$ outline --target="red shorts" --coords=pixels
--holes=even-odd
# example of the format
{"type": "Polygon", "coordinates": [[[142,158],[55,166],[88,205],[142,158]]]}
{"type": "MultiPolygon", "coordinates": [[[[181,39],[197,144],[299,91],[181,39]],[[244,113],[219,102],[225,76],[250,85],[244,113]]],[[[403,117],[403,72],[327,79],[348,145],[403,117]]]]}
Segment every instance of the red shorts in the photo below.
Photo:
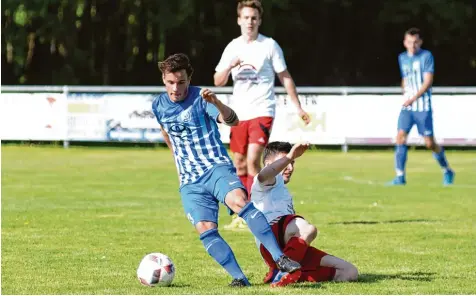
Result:
{"type": "MultiPolygon", "coordinates": [[[[301,263],[302,276],[299,280],[300,282],[304,281],[315,282],[329,281],[333,279],[335,274],[335,269],[330,267],[324,267],[320,266],[321,258],[329,254],[310,246],[313,250],[308,250],[301,263]]],[[[285,245],[285,241],[284,236],[286,228],[291,221],[297,218],[304,218],[298,215],[287,215],[280,218],[280,220],[271,226],[272,230],[281,249],[284,249],[285,245]]],[[[266,250],[262,244],[260,246],[260,251],[263,258],[268,266],[276,268],[270,252],[266,250]]]]}
{"type": "Polygon", "coordinates": [[[248,145],[252,143],[257,144],[264,146],[268,143],[273,123],[273,117],[259,117],[250,120],[240,121],[238,125],[231,127],[230,136],[230,148],[232,152],[236,152],[245,155],[247,154],[248,145]]]}

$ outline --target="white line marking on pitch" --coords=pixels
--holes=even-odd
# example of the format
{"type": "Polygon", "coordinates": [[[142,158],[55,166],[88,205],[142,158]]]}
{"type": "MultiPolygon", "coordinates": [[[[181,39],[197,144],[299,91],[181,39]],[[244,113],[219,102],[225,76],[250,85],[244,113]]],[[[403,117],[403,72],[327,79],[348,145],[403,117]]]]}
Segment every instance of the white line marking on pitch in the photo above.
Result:
{"type": "MultiPolygon", "coordinates": [[[[371,185],[376,185],[385,186],[385,184],[384,183],[371,180],[369,180],[357,179],[351,176],[343,176],[343,180],[351,182],[358,184],[371,185]]],[[[454,184],[449,186],[445,186],[434,184],[429,184],[426,186],[431,187],[439,187],[446,188],[446,187],[450,188],[454,187],[455,188],[476,188],[476,184],[454,184]]]]}
{"type": "Polygon", "coordinates": [[[381,185],[371,180],[364,180],[356,179],[351,176],[344,176],[343,178],[344,180],[359,184],[374,185],[381,185]]]}

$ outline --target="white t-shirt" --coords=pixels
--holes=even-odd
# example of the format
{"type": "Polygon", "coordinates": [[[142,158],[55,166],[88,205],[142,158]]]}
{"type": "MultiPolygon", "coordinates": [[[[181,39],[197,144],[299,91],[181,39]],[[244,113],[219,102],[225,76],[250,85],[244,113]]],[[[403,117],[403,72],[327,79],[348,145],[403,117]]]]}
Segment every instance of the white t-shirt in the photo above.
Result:
{"type": "Polygon", "coordinates": [[[215,70],[220,72],[226,69],[235,57],[241,58],[242,62],[239,66],[233,68],[231,72],[234,83],[232,101],[232,105],[240,120],[248,120],[259,117],[265,116],[274,117],[276,104],[274,91],[275,73],[280,73],[286,70],[286,65],[282,50],[276,41],[263,35],[259,34],[256,40],[248,44],[242,36],[234,39],[227,45],[215,70]]]}
{"type": "Polygon", "coordinates": [[[276,177],[276,182],[272,185],[264,185],[259,182],[256,175],[251,188],[251,200],[257,209],[263,212],[269,224],[273,224],[277,222],[278,218],[285,215],[295,214],[292,197],[285,184],[282,175],[278,174],[276,177]]]}

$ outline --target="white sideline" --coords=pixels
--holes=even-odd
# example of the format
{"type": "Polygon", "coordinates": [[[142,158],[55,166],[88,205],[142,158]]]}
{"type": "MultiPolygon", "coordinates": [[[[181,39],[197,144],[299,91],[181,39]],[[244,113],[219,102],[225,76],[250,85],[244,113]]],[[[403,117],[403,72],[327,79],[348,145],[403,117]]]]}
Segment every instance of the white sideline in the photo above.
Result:
{"type": "MultiPolygon", "coordinates": [[[[357,184],[369,185],[373,186],[377,185],[378,186],[386,186],[386,184],[384,183],[371,180],[369,180],[357,179],[352,176],[347,175],[342,177],[343,180],[357,184]]],[[[457,184],[457,183],[450,186],[445,187],[441,185],[433,184],[429,184],[426,186],[431,187],[452,188],[452,187],[457,188],[476,188],[476,184],[457,184]]]]}

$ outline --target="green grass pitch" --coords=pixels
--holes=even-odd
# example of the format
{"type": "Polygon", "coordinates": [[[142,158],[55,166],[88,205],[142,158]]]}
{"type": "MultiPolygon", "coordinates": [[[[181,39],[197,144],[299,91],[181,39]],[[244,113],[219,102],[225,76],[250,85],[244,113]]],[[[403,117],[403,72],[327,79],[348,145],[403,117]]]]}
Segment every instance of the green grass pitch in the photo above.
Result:
{"type": "MultiPolygon", "coordinates": [[[[170,152],[162,148],[86,148],[74,147],[66,150],[57,147],[2,145],[1,294],[475,294],[476,287],[476,151],[448,151],[447,157],[457,173],[455,186],[447,189],[442,186],[442,173],[430,153],[423,151],[409,151],[407,187],[391,188],[381,185],[393,177],[393,155],[391,151],[351,151],[347,154],[338,152],[311,151],[297,161],[295,174],[289,186],[294,197],[296,210],[319,228],[321,234],[312,245],[356,264],[360,273],[360,281],[352,283],[299,284],[291,287],[272,289],[260,283],[266,268],[259,255],[250,232],[221,232],[234,251],[239,263],[254,285],[250,288],[232,289],[227,286],[231,279],[205,251],[197,235],[183,213],[178,191],[178,180],[170,152]],[[149,252],[161,252],[170,256],[176,265],[177,273],[172,287],[152,288],[141,286],[136,278],[136,269],[141,258],[149,252]]],[[[221,206],[219,228],[230,221],[221,206]]]]}

